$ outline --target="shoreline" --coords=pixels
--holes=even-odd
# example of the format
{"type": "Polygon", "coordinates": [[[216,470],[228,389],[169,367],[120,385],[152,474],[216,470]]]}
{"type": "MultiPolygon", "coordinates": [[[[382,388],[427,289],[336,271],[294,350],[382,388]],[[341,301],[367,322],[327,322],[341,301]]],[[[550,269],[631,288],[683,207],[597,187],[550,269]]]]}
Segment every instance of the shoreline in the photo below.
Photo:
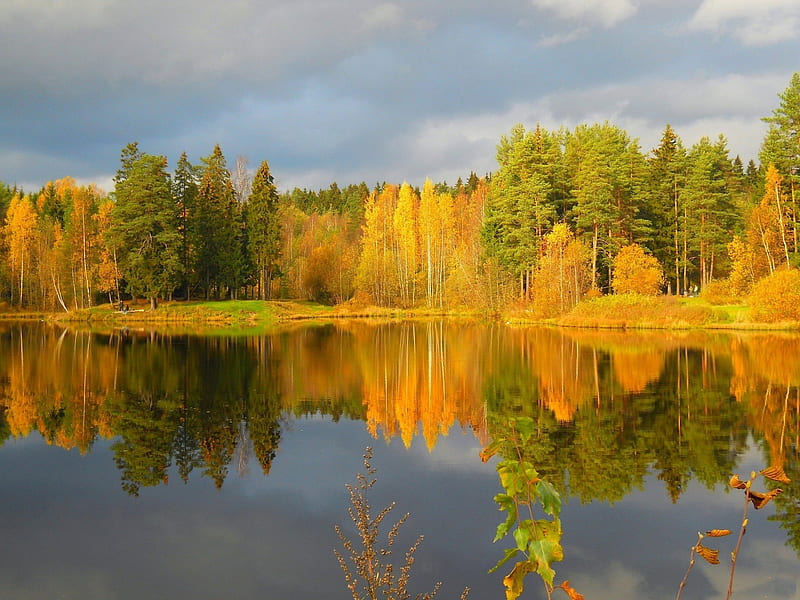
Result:
{"type": "Polygon", "coordinates": [[[658,297],[648,300],[648,309],[641,314],[626,309],[631,299],[618,297],[618,301],[599,307],[593,302],[582,302],[572,312],[558,317],[544,318],[531,314],[525,309],[493,313],[477,311],[422,308],[406,309],[362,305],[356,306],[349,303],[330,306],[303,301],[275,300],[175,301],[161,303],[156,310],[150,310],[147,303],[131,301],[132,310],[120,313],[111,303],[68,312],[0,312],[0,321],[43,321],[67,324],[110,325],[116,327],[141,326],[194,326],[213,329],[260,330],[292,322],[348,319],[387,320],[408,320],[438,318],[501,322],[513,326],[541,326],[571,329],[587,329],[617,331],[679,331],[700,330],[723,331],[777,331],[800,332],[800,322],[771,323],[746,320],[746,307],[741,305],[715,306],[701,301],[682,302],[672,297],[658,297]]]}

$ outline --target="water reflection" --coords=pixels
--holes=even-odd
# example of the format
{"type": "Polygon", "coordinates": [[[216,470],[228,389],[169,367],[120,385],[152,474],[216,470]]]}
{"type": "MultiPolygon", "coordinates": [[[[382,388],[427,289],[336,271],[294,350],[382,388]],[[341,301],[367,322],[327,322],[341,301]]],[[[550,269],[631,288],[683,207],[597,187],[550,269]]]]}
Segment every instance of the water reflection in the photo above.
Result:
{"type": "MultiPolygon", "coordinates": [[[[67,330],[51,325],[0,325],[0,442],[39,431],[48,443],[88,452],[97,439],[113,439],[112,448],[124,489],[135,496],[144,487],[166,484],[172,471],[184,481],[197,474],[221,489],[230,473],[254,467],[269,474],[287,417],[317,414],[363,421],[373,437],[400,438],[406,446],[421,435],[430,450],[454,425],[473,432],[479,444],[488,441],[509,415],[530,415],[537,423],[536,444],[528,449],[536,465],[570,498],[616,502],[643,485],[647,473],[654,470],[672,501],[678,500],[692,478],[711,488],[728,480],[750,434],[763,449],[763,464],[779,464],[797,482],[800,429],[800,337],[791,335],[679,333],[642,334],[529,329],[437,321],[389,324],[350,321],[319,326],[305,326],[257,337],[209,337],[137,331],[99,332],[67,330]]],[[[778,519],[795,549],[800,549],[799,503],[795,485],[776,501],[778,519]]]]}

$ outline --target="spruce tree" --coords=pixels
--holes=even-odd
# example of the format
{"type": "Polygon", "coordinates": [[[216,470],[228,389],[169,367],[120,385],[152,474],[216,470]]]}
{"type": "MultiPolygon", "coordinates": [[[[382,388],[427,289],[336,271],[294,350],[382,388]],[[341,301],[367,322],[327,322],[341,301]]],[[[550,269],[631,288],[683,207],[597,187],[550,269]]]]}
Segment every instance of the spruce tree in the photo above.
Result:
{"type": "Polygon", "coordinates": [[[248,254],[255,267],[259,300],[269,299],[271,295],[272,282],[277,272],[277,264],[280,248],[280,226],[277,213],[278,211],[279,195],[267,161],[263,161],[255,175],[252,184],[252,190],[248,200],[246,215],[248,254]]]}

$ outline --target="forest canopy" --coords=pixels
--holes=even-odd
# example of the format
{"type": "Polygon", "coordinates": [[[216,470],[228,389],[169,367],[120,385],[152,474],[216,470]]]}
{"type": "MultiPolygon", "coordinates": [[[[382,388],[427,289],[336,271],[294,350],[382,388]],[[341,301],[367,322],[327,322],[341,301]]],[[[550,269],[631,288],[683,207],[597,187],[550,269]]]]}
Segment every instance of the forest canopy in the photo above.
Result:
{"type": "Polygon", "coordinates": [[[588,295],[635,292],[691,295],[712,288],[734,298],[745,298],[764,278],[799,266],[797,190],[800,177],[800,74],[795,73],[765,122],[768,126],[757,161],[731,157],[724,134],[702,138],[687,149],[678,133],[667,123],[657,146],[645,153],[627,131],[608,121],[549,131],[541,125],[515,125],[497,142],[497,170],[482,176],[470,172],[456,182],[352,184],[340,187],[335,181],[326,189],[280,191],[265,159],[253,170],[244,156],[230,166],[219,145],[194,165],[183,152],[171,170],[166,156],[146,154],[134,141],[122,149],[114,189],[108,193],[64,176],[31,193],[0,182],[0,301],[7,307],[43,310],[69,310],[145,297],[154,309],[163,299],[298,298],[321,302],[497,311],[517,302],[543,315],[562,314],[588,295]]]}

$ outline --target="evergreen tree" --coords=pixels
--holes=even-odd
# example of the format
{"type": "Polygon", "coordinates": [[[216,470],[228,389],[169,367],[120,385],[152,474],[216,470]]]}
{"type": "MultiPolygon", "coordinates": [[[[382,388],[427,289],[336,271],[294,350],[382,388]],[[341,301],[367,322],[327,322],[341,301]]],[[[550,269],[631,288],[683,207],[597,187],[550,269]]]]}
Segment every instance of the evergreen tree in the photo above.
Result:
{"type": "Polygon", "coordinates": [[[559,177],[561,162],[560,146],[556,137],[538,125],[533,132],[526,132],[520,124],[512,129],[510,136],[503,136],[497,149],[498,170],[491,182],[484,237],[489,253],[498,257],[501,263],[519,278],[521,296],[530,289],[532,275],[540,257],[542,240],[557,219],[560,181],[559,177]]]}
{"type": "Polygon", "coordinates": [[[704,287],[714,277],[718,261],[727,257],[727,243],[733,238],[736,216],[729,187],[729,178],[732,168],[724,136],[720,136],[714,144],[705,136],[689,151],[686,185],[684,193],[685,199],[682,218],[683,290],[690,285],[690,276],[698,277],[700,287],[704,287]]]}
{"type": "Polygon", "coordinates": [[[681,234],[682,192],[685,181],[686,153],[680,138],[668,123],[663,132],[660,145],[652,151],[652,155],[648,160],[648,194],[647,215],[651,222],[653,234],[653,253],[660,263],[666,266],[667,277],[672,279],[669,286],[677,294],[681,293],[680,278],[681,258],[680,246],[681,234]]]}
{"type": "Polygon", "coordinates": [[[119,249],[119,267],[131,294],[149,298],[152,308],[156,308],[158,297],[168,297],[180,282],[182,272],[181,241],[165,157],[142,154],[131,163],[126,165],[126,151],[122,158],[124,168],[117,176],[115,190],[116,203],[113,212],[113,223],[109,232],[113,246],[119,249]]]}
{"type": "Polygon", "coordinates": [[[203,163],[201,180],[196,201],[196,209],[190,221],[190,231],[196,244],[193,269],[198,278],[206,299],[227,292],[234,298],[244,281],[243,275],[244,259],[242,248],[242,212],[236,198],[226,162],[219,145],[216,145],[211,155],[202,159],[203,163]]]}
{"type": "Polygon", "coordinates": [[[800,73],[794,72],[788,87],[779,95],[780,103],[771,116],[762,119],[769,124],[769,129],[762,144],[760,159],[762,166],[774,165],[785,182],[786,192],[789,197],[790,209],[790,220],[789,227],[791,231],[792,251],[798,254],[798,222],[800,218],[797,206],[797,191],[800,184],[800,73]]]}
{"type": "Polygon", "coordinates": [[[188,160],[186,152],[182,152],[178,160],[172,181],[172,192],[177,211],[178,227],[181,236],[183,276],[184,297],[188,300],[191,295],[190,277],[191,273],[191,254],[194,242],[191,238],[189,225],[194,212],[198,190],[197,177],[197,169],[188,160]]]}
{"type": "Polygon", "coordinates": [[[255,266],[258,291],[258,297],[263,300],[271,297],[272,282],[277,273],[277,262],[280,252],[281,231],[278,216],[279,195],[267,161],[263,161],[254,177],[246,211],[246,220],[248,236],[248,253],[255,266]]]}
{"type": "Polygon", "coordinates": [[[578,126],[566,141],[565,159],[570,177],[575,205],[573,211],[576,227],[589,237],[592,256],[592,287],[599,287],[601,267],[610,276],[613,258],[623,244],[640,240],[647,235],[646,224],[639,216],[640,207],[637,202],[644,174],[644,159],[639,150],[637,142],[630,139],[625,131],[607,123],[578,126]]]}

